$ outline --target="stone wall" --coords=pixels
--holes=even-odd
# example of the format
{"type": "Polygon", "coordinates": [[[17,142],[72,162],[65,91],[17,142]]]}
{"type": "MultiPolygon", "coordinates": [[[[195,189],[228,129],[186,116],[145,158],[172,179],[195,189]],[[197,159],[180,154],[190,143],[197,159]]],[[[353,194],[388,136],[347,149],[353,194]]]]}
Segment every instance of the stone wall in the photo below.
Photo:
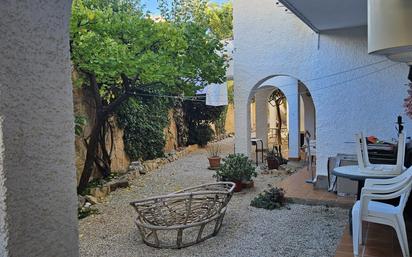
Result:
{"type": "Polygon", "coordinates": [[[227,107],[227,111],[225,125],[225,129],[227,134],[234,134],[235,132],[235,125],[234,110],[234,106],[233,104],[229,104],[227,107]]]}

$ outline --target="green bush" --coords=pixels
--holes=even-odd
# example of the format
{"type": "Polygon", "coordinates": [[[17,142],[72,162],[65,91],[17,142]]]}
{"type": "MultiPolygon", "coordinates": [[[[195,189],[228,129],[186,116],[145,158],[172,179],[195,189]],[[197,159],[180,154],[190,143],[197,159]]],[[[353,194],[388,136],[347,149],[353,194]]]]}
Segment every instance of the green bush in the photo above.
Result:
{"type": "Polygon", "coordinates": [[[202,147],[207,145],[208,142],[212,140],[214,133],[209,124],[198,124],[200,125],[195,125],[189,126],[189,132],[188,143],[189,145],[193,144],[197,144],[202,147]]]}
{"type": "Polygon", "coordinates": [[[87,217],[91,215],[99,214],[99,211],[96,209],[90,208],[86,208],[82,207],[84,208],[78,208],[78,219],[82,219],[87,217]]]}
{"type": "Polygon", "coordinates": [[[262,208],[270,210],[277,209],[282,207],[286,205],[285,191],[281,188],[274,187],[270,185],[269,186],[270,188],[261,193],[252,200],[250,205],[257,208],[262,208]]]}
{"type": "Polygon", "coordinates": [[[225,106],[210,106],[206,105],[204,101],[201,101],[201,95],[196,101],[192,101],[188,100],[183,102],[183,108],[185,115],[185,121],[187,125],[188,129],[188,144],[197,144],[201,146],[205,146],[209,141],[213,139],[214,132],[209,125],[219,120],[222,114],[225,110],[225,106]]]}
{"type": "Polygon", "coordinates": [[[252,177],[256,177],[257,173],[254,166],[252,161],[248,157],[243,154],[230,154],[225,158],[223,159],[223,163],[216,172],[215,176],[218,180],[239,181],[248,181],[252,180],[252,177]]]}

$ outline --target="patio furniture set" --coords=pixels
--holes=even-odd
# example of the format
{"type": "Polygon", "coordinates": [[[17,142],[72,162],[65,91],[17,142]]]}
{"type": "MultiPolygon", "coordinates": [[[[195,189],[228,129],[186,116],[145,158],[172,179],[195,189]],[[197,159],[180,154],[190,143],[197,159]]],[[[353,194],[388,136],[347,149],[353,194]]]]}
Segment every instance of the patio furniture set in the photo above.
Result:
{"type": "Polygon", "coordinates": [[[358,165],[353,165],[338,167],[334,168],[333,172],[334,176],[347,178],[358,181],[358,187],[357,200],[351,210],[351,215],[353,246],[353,252],[355,256],[359,256],[359,244],[364,242],[362,235],[362,221],[365,221],[387,225],[393,227],[396,232],[402,252],[404,257],[410,256],[403,212],[412,187],[412,167],[407,169],[404,167],[405,147],[405,134],[401,131],[399,134],[396,164],[372,164],[369,159],[368,150],[366,139],[362,133],[356,135],[356,153],[358,165]],[[396,206],[386,202],[388,200],[397,201],[396,206]]]}

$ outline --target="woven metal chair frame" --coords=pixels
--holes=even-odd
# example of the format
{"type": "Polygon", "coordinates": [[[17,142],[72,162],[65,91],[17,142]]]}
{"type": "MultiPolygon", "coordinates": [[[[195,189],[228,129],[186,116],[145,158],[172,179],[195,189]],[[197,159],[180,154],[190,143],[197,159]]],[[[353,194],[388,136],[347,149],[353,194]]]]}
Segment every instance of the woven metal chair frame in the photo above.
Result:
{"type": "Polygon", "coordinates": [[[227,207],[228,203],[232,197],[235,184],[231,182],[217,182],[188,188],[166,195],[158,196],[136,201],[130,203],[134,208],[138,215],[135,222],[144,243],[150,246],[158,248],[172,248],[176,249],[187,247],[196,244],[214,236],[219,232],[227,207]]]}

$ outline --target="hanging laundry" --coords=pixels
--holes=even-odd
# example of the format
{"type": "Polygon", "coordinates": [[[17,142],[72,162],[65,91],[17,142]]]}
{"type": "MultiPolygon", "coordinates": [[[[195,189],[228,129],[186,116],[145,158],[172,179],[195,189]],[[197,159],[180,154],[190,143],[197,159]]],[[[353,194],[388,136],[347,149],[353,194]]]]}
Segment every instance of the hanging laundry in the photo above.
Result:
{"type": "Polygon", "coordinates": [[[222,84],[213,84],[209,85],[205,88],[206,98],[206,105],[213,106],[219,106],[228,105],[228,101],[227,86],[226,82],[222,84]]]}

